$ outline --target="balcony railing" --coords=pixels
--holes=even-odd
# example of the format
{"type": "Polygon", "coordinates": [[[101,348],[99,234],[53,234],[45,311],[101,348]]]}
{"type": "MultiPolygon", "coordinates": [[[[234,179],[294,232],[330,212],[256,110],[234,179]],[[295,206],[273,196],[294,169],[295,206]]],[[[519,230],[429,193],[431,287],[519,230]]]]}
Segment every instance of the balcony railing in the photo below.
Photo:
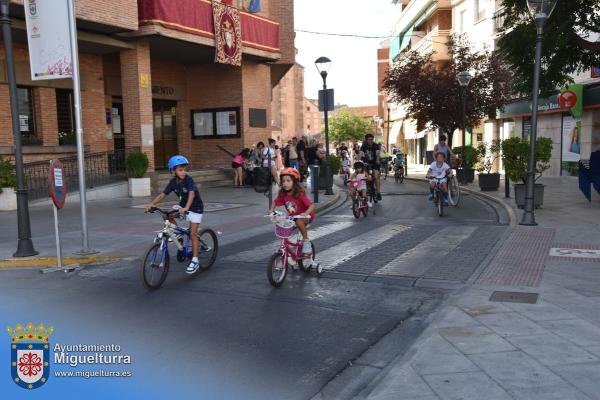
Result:
{"type": "MultiPolygon", "coordinates": [[[[116,151],[85,154],[85,167],[86,185],[88,189],[98,186],[125,180],[127,179],[126,173],[125,150],[114,150],[116,151]]],[[[24,169],[29,199],[37,199],[48,197],[48,173],[49,161],[36,161],[38,162],[24,163],[24,169]]],[[[78,187],[77,156],[64,157],[59,159],[63,166],[63,177],[65,180],[69,191],[77,191],[78,187]]]]}

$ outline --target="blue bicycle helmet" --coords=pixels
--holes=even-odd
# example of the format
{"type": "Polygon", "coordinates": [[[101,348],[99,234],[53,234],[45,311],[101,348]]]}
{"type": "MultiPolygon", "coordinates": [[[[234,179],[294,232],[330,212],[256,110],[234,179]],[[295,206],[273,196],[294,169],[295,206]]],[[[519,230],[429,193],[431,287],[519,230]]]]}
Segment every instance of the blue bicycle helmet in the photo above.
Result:
{"type": "Polygon", "coordinates": [[[182,165],[189,165],[189,162],[186,157],[185,157],[181,155],[175,155],[170,158],[168,163],[168,167],[171,172],[175,167],[182,165]]]}

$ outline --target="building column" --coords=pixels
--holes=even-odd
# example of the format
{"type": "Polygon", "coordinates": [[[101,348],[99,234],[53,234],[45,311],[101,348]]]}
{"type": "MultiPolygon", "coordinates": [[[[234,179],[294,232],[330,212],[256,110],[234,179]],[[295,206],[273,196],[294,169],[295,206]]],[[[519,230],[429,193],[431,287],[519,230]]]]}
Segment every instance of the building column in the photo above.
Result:
{"type": "Polygon", "coordinates": [[[56,95],[56,91],[54,88],[44,87],[37,87],[33,89],[34,109],[36,120],[36,127],[38,138],[41,139],[44,146],[59,146],[56,95]]]}
{"type": "Polygon", "coordinates": [[[120,56],[121,79],[126,149],[138,149],[147,154],[149,161],[149,171],[154,171],[154,151],[152,109],[151,74],[150,49],[148,43],[137,43],[135,49],[121,51],[120,56]]]}
{"type": "Polygon", "coordinates": [[[7,84],[0,84],[0,126],[4,126],[4,129],[0,130],[0,146],[12,147],[14,144],[12,129],[12,119],[10,107],[10,102],[8,86],[7,84]]]}

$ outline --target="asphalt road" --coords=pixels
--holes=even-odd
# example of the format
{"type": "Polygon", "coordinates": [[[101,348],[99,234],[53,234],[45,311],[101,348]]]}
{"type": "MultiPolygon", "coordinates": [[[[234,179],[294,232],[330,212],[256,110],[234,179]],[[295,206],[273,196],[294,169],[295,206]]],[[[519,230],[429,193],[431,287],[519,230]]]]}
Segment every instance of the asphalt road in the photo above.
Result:
{"type": "Polygon", "coordinates": [[[134,378],[129,385],[141,385],[156,395],[163,389],[173,394],[195,394],[197,398],[309,399],[324,389],[333,398],[342,398],[360,387],[362,380],[373,378],[424,327],[410,324],[415,317],[420,321],[435,309],[452,287],[470,278],[504,234],[506,218],[501,211],[474,196],[463,196],[460,207],[448,209],[445,218],[438,217],[432,204],[425,200],[425,184],[407,181],[399,186],[390,181],[384,184],[384,200],[375,207],[376,214],[354,221],[348,202],[344,202],[318,218],[311,231],[317,233],[316,248],[328,270],[322,278],[297,272],[290,273],[284,285],[278,289],[271,288],[265,276],[266,260],[275,238],[270,231],[253,231],[247,238],[222,246],[217,264],[210,270],[193,277],[183,274],[183,266],[173,260],[170,273],[162,289],[150,293],[141,286],[139,260],[135,258],[111,265],[89,267],[72,273],[41,274],[36,270],[0,270],[0,316],[7,321],[20,320],[49,321],[56,327],[56,341],[67,343],[116,343],[132,354],[134,378]],[[358,374],[347,374],[359,365],[358,374]]]}

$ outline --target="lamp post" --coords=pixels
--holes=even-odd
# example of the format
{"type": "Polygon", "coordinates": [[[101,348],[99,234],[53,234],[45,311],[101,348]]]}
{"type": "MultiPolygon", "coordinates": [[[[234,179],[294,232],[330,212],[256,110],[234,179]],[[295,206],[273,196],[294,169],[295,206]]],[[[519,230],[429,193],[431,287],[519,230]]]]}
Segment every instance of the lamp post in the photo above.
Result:
{"type": "Polygon", "coordinates": [[[456,77],[461,89],[460,94],[461,92],[462,112],[462,146],[466,148],[466,90],[470,83],[473,77],[468,71],[463,71],[458,73],[456,77]]]}
{"type": "Polygon", "coordinates": [[[35,255],[39,253],[34,249],[31,237],[30,220],[28,206],[28,193],[25,182],[23,163],[21,133],[19,129],[19,121],[14,60],[12,40],[11,23],[9,12],[9,0],[0,0],[0,24],[2,28],[3,39],[6,57],[7,71],[7,78],[9,89],[11,116],[13,136],[15,151],[15,165],[17,181],[17,187],[16,191],[17,199],[18,246],[16,252],[12,255],[15,257],[23,257],[35,255]]]}
{"type": "Polygon", "coordinates": [[[520,225],[536,225],[534,213],[534,196],[535,178],[536,156],[537,126],[539,93],[540,69],[544,26],[552,13],[556,5],[558,0],[527,0],[527,4],[536,26],[536,45],[533,82],[532,103],[531,133],[530,138],[530,154],[528,162],[528,166],[526,184],[526,194],[524,212],[520,225]]]}
{"type": "Polygon", "coordinates": [[[331,60],[326,57],[319,57],[315,62],[316,67],[323,80],[323,105],[325,129],[325,135],[326,153],[324,162],[325,170],[325,176],[327,184],[325,195],[333,195],[332,185],[333,181],[331,166],[329,162],[329,125],[328,121],[329,103],[329,92],[327,89],[326,81],[331,64],[331,60]]]}
{"type": "Polygon", "coordinates": [[[389,99],[386,103],[387,107],[387,138],[386,143],[388,151],[390,151],[391,147],[389,142],[390,138],[390,134],[391,116],[391,109],[394,103],[390,100],[389,99]]]}

